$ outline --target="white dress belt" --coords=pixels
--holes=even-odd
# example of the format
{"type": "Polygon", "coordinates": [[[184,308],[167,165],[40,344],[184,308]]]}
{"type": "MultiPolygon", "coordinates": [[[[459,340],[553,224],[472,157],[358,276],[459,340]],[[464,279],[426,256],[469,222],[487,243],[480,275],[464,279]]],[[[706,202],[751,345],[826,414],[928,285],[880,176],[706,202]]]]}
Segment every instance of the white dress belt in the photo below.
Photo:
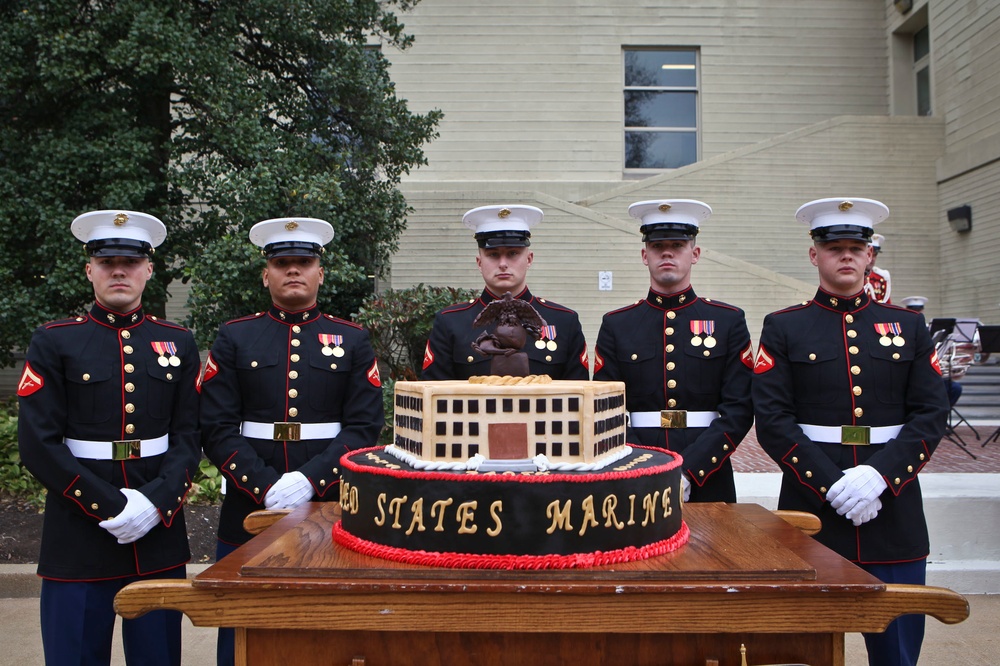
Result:
{"type": "Polygon", "coordinates": [[[876,426],[821,426],[805,424],[798,424],[808,438],[814,442],[822,443],[855,445],[878,444],[884,444],[898,435],[904,425],[876,426]],[[858,432],[867,434],[867,441],[856,441],[858,432]]]}
{"type": "Polygon", "coordinates": [[[168,448],[168,435],[163,435],[157,438],[141,440],[93,441],[64,438],[64,442],[76,458],[100,460],[124,460],[134,458],[151,457],[165,453],[168,448]]]}
{"type": "Polygon", "coordinates": [[[317,423],[280,422],[273,423],[253,422],[244,421],[241,425],[241,434],[248,438],[278,441],[289,441],[331,439],[337,436],[342,429],[341,422],[317,423]]]}
{"type": "Polygon", "coordinates": [[[630,425],[635,428],[653,428],[670,427],[662,425],[663,413],[686,414],[686,428],[702,428],[707,427],[721,415],[716,411],[696,411],[674,410],[664,410],[664,412],[659,411],[643,412],[629,412],[630,425]]]}

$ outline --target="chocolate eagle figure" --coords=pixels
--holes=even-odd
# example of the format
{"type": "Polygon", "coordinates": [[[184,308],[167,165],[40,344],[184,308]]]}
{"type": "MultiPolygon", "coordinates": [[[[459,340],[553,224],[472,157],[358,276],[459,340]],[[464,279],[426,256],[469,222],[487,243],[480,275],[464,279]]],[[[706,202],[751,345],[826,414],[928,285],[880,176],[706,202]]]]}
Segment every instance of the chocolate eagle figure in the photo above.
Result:
{"type": "Polygon", "coordinates": [[[524,377],[530,374],[527,354],[521,351],[526,341],[529,332],[536,338],[540,337],[542,328],[547,324],[536,310],[527,302],[514,298],[510,292],[506,292],[501,299],[494,300],[479,313],[473,323],[474,327],[486,326],[495,323],[494,332],[484,331],[472,344],[473,349],[481,355],[491,357],[491,375],[524,377]]]}

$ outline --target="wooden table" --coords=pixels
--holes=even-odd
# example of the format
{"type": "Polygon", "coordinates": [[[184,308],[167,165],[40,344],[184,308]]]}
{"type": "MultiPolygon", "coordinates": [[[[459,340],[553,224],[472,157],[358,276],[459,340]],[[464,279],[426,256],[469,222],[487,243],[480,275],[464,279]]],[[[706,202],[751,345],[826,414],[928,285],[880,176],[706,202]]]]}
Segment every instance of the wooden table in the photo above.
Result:
{"type": "Polygon", "coordinates": [[[161,607],[181,610],[198,626],[237,627],[237,664],[362,664],[368,666],[546,664],[700,664],[740,665],[740,645],[746,645],[749,664],[800,662],[818,666],[836,666],[844,664],[844,633],[880,631],[902,613],[925,613],[951,624],[968,617],[968,603],[961,595],[940,587],[885,585],[760,506],[752,504],[688,504],[683,511],[693,536],[680,551],[640,562],[589,569],[549,571],[454,570],[398,564],[363,556],[333,544],[330,531],[340,512],[335,504],[308,504],[296,510],[191,581],[145,581],[129,585],[116,596],[116,610],[127,619],[161,607]]]}

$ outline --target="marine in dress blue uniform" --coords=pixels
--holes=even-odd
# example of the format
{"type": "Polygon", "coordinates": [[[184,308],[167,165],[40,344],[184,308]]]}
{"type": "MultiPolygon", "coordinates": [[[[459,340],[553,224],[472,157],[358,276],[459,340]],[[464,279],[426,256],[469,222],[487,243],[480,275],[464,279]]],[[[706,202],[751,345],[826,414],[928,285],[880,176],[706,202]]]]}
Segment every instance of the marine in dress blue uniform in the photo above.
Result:
{"type": "MultiPolygon", "coordinates": [[[[150,257],[167,233],[163,222],[147,214],[130,211],[95,211],[76,217],[71,228],[90,256],[86,271],[95,287],[95,303],[86,315],[42,325],[32,336],[19,386],[19,451],[25,466],[48,488],[38,570],[42,579],[41,628],[46,664],[109,664],[115,616],[112,603],[115,593],[131,581],[154,578],[183,578],[190,557],[182,507],[199,459],[197,381],[201,365],[193,337],[187,329],[144,313],[140,297],[152,270],[150,257]]],[[[123,640],[127,663],[180,664],[180,612],[157,611],[137,619],[123,621],[123,640]]]]}
{"type": "MultiPolygon", "coordinates": [[[[812,512],[821,518],[823,528],[814,538],[886,582],[924,583],[929,543],[918,477],[945,432],[948,405],[936,356],[922,314],[875,301],[864,288],[864,268],[874,225],[888,216],[888,208],[875,200],[834,198],[811,202],[799,208],[797,219],[810,225],[814,244],[809,256],[820,272],[820,287],[812,300],[766,316],[756,357],[753,390],[757,435],[761,445],[783,471],[778,508],[812,512]]],[[[907,615],[895,620],[884,634],[865,634],[871,665],[915,664],[923,637],[924,615],[907,615]]]]}
{"type": "Polygon", "coordinates": [[[490,374],[490,358],[479,354],[472,348],[472,344],[486,328],[473,328],[473,322],[486,306],[509,291],[513,296],[532,305],[547,324],[540,339],[528,341],[523,350],[527,354],[530,374],[547,375],[557,380],[586,380],[591,377],[586,343],[577,312],[532,294],[526,284],[526,273],[533,260],[533,254],[527,249],[530,245],[530,229],[541,221],[544,213],[536,207],[524,205],[490,205],[469,210],[463,217],[464,225],[473,230],[479,249],[477,262],[487,285],[478,299],[446,307],[437,314],[425,349],[422,373],[422,380],[454,380],[490,374]]]}
{"type": "Polygon", "coordinates": [[[629,207],[630,214],[640,220],[651,273],[651,287],[644,300],[604,315],[595,350],[595,380],[625,382],[627,408],[630,414],[629,437],[640,444],[670,449],[682,454],[686,501],[737,501],[731,457],[753,423],[750,385],[753,353],[744,311],[730,305],[698,297],[690,283],[690,264],[672,256],[668,261],[685,267],[672,271],[669,280],[657,278],[657,261],[652,258],[657,244],[677,245],[683,256],[694,256],[696,234],[711,212],[709,205],[693,200],[641,201],[629,207]]]}
{"type": "MultiPolygon", "coordinates": [[[[250,239],[264,250],[268,263],[262,276],[274,302],[268,310],[222,324],[209,356],[201,386],[202,406],[202,441],[206,453],[226,478],[226,493],[220,513],[218,558],[223,557],[252,536],[243,529],[243,519],[254,510],[292,508],[308,501],[339,501],[339,460],[347,451],[375,445],[384,421],[381,384],[376,360],[367,332],[358,325],[321,312],[315,300],[323,273],[318,261],[324,246],[333,239],[333,229],[327,222],[308,218],[285,218],[260,222],[251,229],[250,239]]],[[[220,629],[219,664],[232,663],[232,632],[220,629]]]]}

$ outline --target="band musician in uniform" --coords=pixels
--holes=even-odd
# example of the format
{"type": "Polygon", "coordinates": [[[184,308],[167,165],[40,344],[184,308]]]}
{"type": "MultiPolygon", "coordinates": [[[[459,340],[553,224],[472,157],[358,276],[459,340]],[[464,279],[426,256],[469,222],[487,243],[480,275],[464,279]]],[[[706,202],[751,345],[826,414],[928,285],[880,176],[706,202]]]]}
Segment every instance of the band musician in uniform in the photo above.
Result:
{"type": "Polygon", "coordinates": [[[422,373],[423,380],[467,379],[474,375],[490,375],[490,359],[473,351],[472,344],[485,329],[472,327],[473,321],[488,304],[503,297],[506,292],[530,304],[546,322],[540,339],[528,342],[525,346],[531,375],[550,375],[554,380],[587,380],[590,376],[586,343],[577,313],[556,303],[533,295],[527,287],[527,273],[533,262],[533,253],[530,249],[530,229],[542,220],[543,212],[536,207],[524,205],[490,205],[469,210],[463,217],[464,225],[473,230],[479,249],[475,260],[485,282],[485,288],[478,299],[450,306],[437,313],[425,350],[422,373]]]}
{"type": "MultiPolygon", "coordinates": [[[[222,324],[208,358],[202,383],[202,442],[206,453],[224,475],[227,490],[221,509],[218,537],[217,560],[252,538],[243,528],[244,517],[258,509],[291,509],[309,501],[339,501],[339,458],[348,451],[375,445],[384,421],[382,392],[377,363],[367,332],[356,324],[321,312],[316,299],[324,277],[320,259],[324,246],[332,240],[335,232],[328,222],[310,218],[283,218],[258,222],[250,231],[250,240],[262,249],[266,260],[261,279],[273,302],[268,310],[222,324]]],[[[219,630],[218,663],[233,663],[233,629],[219,630]]]]}
{"type": "MultiPolygon", "coordinates": [[[[110,664],[115,620],[113,597],[124,586],[137,580],[186,577],[185,564],[190,558],[183,511],[184,500],[199,461],[197,381],[201,364],[193,336],[188,330],[144,313],[141,300],[144,289],[153,272],[152,255],[167,233],[161,220],[141,212],[104,210],[85,213],[74,220],[70,228],[89,256],[85,269],[96,299],[88,314],[43,325],[32,336],[19,386],[19,449],[22,462],[48,489],[38,568],[42,581],[40,603],[42,641],[46,664],[110,664]]],[[[126,663],[175,665],[181,664],[181,613],[162,609],[121,623],[126,663]]]]}
{"type": "Polygon", "coordinates": [[[874,300],[881,303],[891,303],[891,273],[887,270],[875,265],[882,251],[885,240],[885,236],[875,233],[872,237],[871,244],[872,256],[866,271],[865,289],[874,300]]]}
{"type": "MultiPolygon", "coordinates": [[[[876,302],[865,289],[865,268],[871,259],[872,228],[890,213],[883,203],[868,199],[827,198],[800,206],[796,218],[810,227],[813,243],[808,253],[819,274],[819,287],[813,299],[766,316],[756,357],[753,391],[757,436],[762,447],[783,471],[778,508],[811,512],[821,518],[822,528],[814,538],[886,583],[924,584],[929,543],[918,476],[945,432],[949,408],[935,351],[921,313],[876,302]]],[[[923,636],[923,614],[898,617],[883,633],[865,635],[870,665],[916,664],[923,636]]]]}
{"type": "Polygon", "coordinates": [[[629,437],[644,445],[668,448],[683,456],[683,501],[737,501],[731,457],[750,428],[753,416],[750,390],[753,353],[744,311],[727,304],[698,296],[691,284],[691,272],[702,251],[695,241],[701,225],[711,214],[711,208],[701,201],[677,199],[638,202],[629,206],[629,214],[640,221],[643,244],[641,255],[650,275],[650,288],[645,298],[604,316],[595,349],[595,380],[625,382],[630,425],[629,437]]]}

